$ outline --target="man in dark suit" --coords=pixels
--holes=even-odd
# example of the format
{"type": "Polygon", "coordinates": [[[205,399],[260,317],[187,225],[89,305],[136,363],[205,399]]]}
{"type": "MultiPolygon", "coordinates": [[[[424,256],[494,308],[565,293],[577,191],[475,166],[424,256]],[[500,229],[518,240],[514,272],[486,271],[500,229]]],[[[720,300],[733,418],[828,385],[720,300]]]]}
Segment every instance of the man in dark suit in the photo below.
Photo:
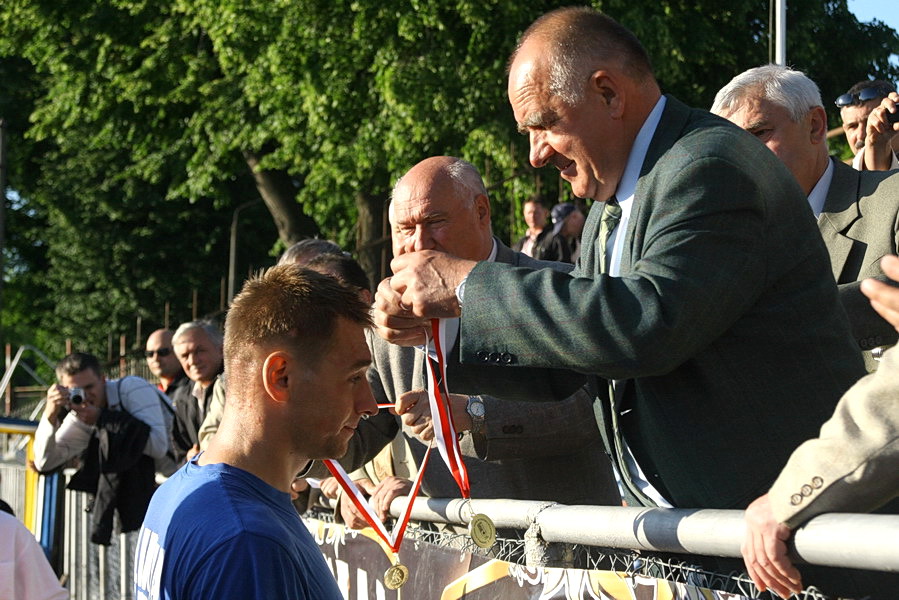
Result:
{"type": "MultiPolygon", "coordinates": [[[[466,462],[473,498],[502,498],[555,501],[568,504],[621,504],[618,489],[592,414],[592,399],[582,388],[584,378],[566,371],[536,369],[529,373],[458,363],[457,323],[447,322],[447,341],[447,378],[452,419],[462,436],[460,446],[466,462]]],[[[509,249],[492,235],[489,199],[476,167],[458,158],[443,156],[428,158],[413,167],[395,185],[389,212],[394,256],[431,248],[465,258],[493,261],[516,267],[538,268],[550,266],[509,249]]],[[[360,424],[346,454],[340,462],[351,470],[372,459],[402,431],[414,465],[394,471],[414,472],[422,462],[431,435],[424,354],[416,348],[395,346],[376,336],[371,336],[372,367],[367,375],[378,403],[396,403],[403,419],[384,411],[360,424]]],[[[449,471],[433,457],[422,481],[423,494],[434,497],[459,497],[459,490],[449,471]]],[[[371,491],[372,503],[385,518],[393,499],[411,490],[409,478],[388,477],[371,491]]],[[[353,506],[347,502],[341,506],[348,523],[359,523],[361,515],[352,516],[353,506]]],[[[572,265],[553,263],[554,267],[569,271],[572,265]]],[[[419,332],[428,324],[421,322],[419,332]]]]}
{"type": "Polygon", "coordinates": [[[557,166],[576,196],[596,199],[585,227],[581,262],[571,274],[458,259],[433,251],[413,252],[393,259],[394,276],[378,286],[375,321],[384,338],[409,344],[417,318],[461,316],[461,361],[489,364],[491,355],[506,353],[512,366],[563,367],[617,381],[612,399],[604,383],[595,383],[603,426],[632,503],[667,503],[680,507],[743,507],[766,490],[793,448],[814,434],[845,392],[865,371],[839,302],[824,244],[808,214],[807,200],[790,172],[759,142],[730,123],[661,94],[642,46],[628,30],[592,9],[567,8],[544,15],[526,31],[511,61],[508,91],[518,128],[530,136],[532,166],[557,166]],[[553,322],[553,335],[546,335],[544,323],[553,322]],[[613,235],[604,243],[598,237],[611,229],[613,235]],[[622,224],[612,226],[616,211],[622,224]]]}
{"type": "Polygon", "coordinates": [[[859,289],[861,280],[870,277],[884,277],[879,262],[882,256],[896,254],[899,249],[899,173],[882,171],[858,171],[829,156],[826,139],[827,120],[817,85],[803,73],[781,65],[766,65],[748,70],[735,77],[717,93],[711,111],[733,122],[759,138],[791,171],[806,194],[829,254],[833,275],[838,284],[841,300],[848,313],[854,336],[864,353],[867,369],[872,372],[878,363],[872,356],[872,348],[879,355],[887,344],[894,344],[897,339],[896,331],[874,311],[859,289]]]}

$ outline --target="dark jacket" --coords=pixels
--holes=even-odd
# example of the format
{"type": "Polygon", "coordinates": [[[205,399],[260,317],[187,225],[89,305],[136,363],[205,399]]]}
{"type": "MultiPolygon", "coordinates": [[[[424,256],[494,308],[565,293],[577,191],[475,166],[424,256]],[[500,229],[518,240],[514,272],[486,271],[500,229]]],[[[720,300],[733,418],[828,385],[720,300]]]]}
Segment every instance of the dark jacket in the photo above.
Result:
{"type": "MultiPolygon", "coordinates": [[[[535,259],[540,260],[572,263],[569,246],[561,236],[553,235],[553,229],[551,225],[547,225],[537,237],[533,247],[531,256],[535,259]]],[[[527,235],[520,238],[511,248],[516,251],[521,252],[525,241],[527,240],[527,235]]]]}
{"type": "Polygon", "coordinates": [[[104,409],[97,422],[97,429],[86,451],[82,456],[82,467],[70,481],[68,489],[87,492],[96,495],[91,507],[93,527],[90,540],[96,544],[109,545],[113,526],[113,512],[118,509],[122,532],[137,530],[141,525],[155,487],[155,471],[153,459],[143,453],[150,433],[150,427],[124,410],[116,411],[104,409]]]}

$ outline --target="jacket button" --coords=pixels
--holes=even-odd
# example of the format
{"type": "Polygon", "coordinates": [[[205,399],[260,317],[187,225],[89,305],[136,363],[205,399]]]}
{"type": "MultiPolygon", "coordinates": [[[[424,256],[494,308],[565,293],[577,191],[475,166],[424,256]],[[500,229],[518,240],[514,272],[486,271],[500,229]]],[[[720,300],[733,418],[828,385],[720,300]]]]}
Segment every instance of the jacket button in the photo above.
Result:
{"type": "Polygon", "coordinates": [[[801,494],[806,497],[811,495],[812,491],[812,487],[811,486],[806,484],[801,487],[801,494]]]}
{"type": "Polygon", "coordinates": [[[813,488],[818,489],[822,487],[823,485],[823,479],[820,477],[816,476],[812,479],[811,483],[813,488]]]}
{"type": "Polygon", "coordinates": [[[500,362],[500,354],[496,352],[490,353],[489,360],[489,361],[496,364],[500,362]]]}
{"type": "Polygon", "coordinates": [[[477,359],[482,362],[486,362],[489,360],[489,356],[487,352],[485,351],[478,351],[476,355],[477,359]]]}
{"type": "Polygon", "coordinates": [[[504,352],[503,354],[502,352],[501,358],[502,362],[507,365],[512,363],[514,359],[512,355],[508,352],[504,352]]]}
{"type": "Polygon", "coordinates": [[[506,434],[510,434],[511,432],[511,426],[505,425],[507,426],[503,426],[503,433],[506,434]]]}
{"type": "Polygon", "coordinates": [[[793,494],[791,497],[790,501],[793,506],[796,506],[802,503],[803,499],[803,497],[799,494],[793,494]]]}
{"type": "Polygon", "coordinates": [[[520,426],[520,425],[516,427],[517,431],[519,434],[523,433],[523,426],[520,426]]]}

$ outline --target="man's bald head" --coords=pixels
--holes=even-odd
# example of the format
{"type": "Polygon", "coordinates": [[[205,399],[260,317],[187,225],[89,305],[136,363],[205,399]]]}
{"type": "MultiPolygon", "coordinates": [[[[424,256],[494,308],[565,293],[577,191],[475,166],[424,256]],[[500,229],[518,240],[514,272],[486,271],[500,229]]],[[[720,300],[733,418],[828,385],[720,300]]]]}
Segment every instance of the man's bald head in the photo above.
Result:
{"type": "Polygon", "coordinates": [[[439,156],[426,159],[417,164],[398,180],[392,192],[389,216],[392,228],[393,251],[395,256],[419,250],[433,249],[471,260],[482,260],[489,256],[492,246],[492,233],[489,202],[485,186],[476,168],[462,159],[446,156],[439,156]]]}

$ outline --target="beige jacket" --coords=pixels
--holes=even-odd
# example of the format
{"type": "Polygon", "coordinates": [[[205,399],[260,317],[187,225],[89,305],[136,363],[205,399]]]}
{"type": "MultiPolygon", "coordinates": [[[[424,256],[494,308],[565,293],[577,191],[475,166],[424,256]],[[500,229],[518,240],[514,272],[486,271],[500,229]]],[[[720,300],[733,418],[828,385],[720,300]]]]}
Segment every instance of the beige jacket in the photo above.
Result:
{"type": "Polygon", "coordinates": [[[793,528],[819,514],[827,512],[866,512],[877,508],[899,495],[899,349],[894,347],[885,353],[879,369],[858,381],[841,399],[833,415],[822,427],[819,437],[806,441],[794,451],[769,493],[772,509],[777,520],[793,528]]]}

